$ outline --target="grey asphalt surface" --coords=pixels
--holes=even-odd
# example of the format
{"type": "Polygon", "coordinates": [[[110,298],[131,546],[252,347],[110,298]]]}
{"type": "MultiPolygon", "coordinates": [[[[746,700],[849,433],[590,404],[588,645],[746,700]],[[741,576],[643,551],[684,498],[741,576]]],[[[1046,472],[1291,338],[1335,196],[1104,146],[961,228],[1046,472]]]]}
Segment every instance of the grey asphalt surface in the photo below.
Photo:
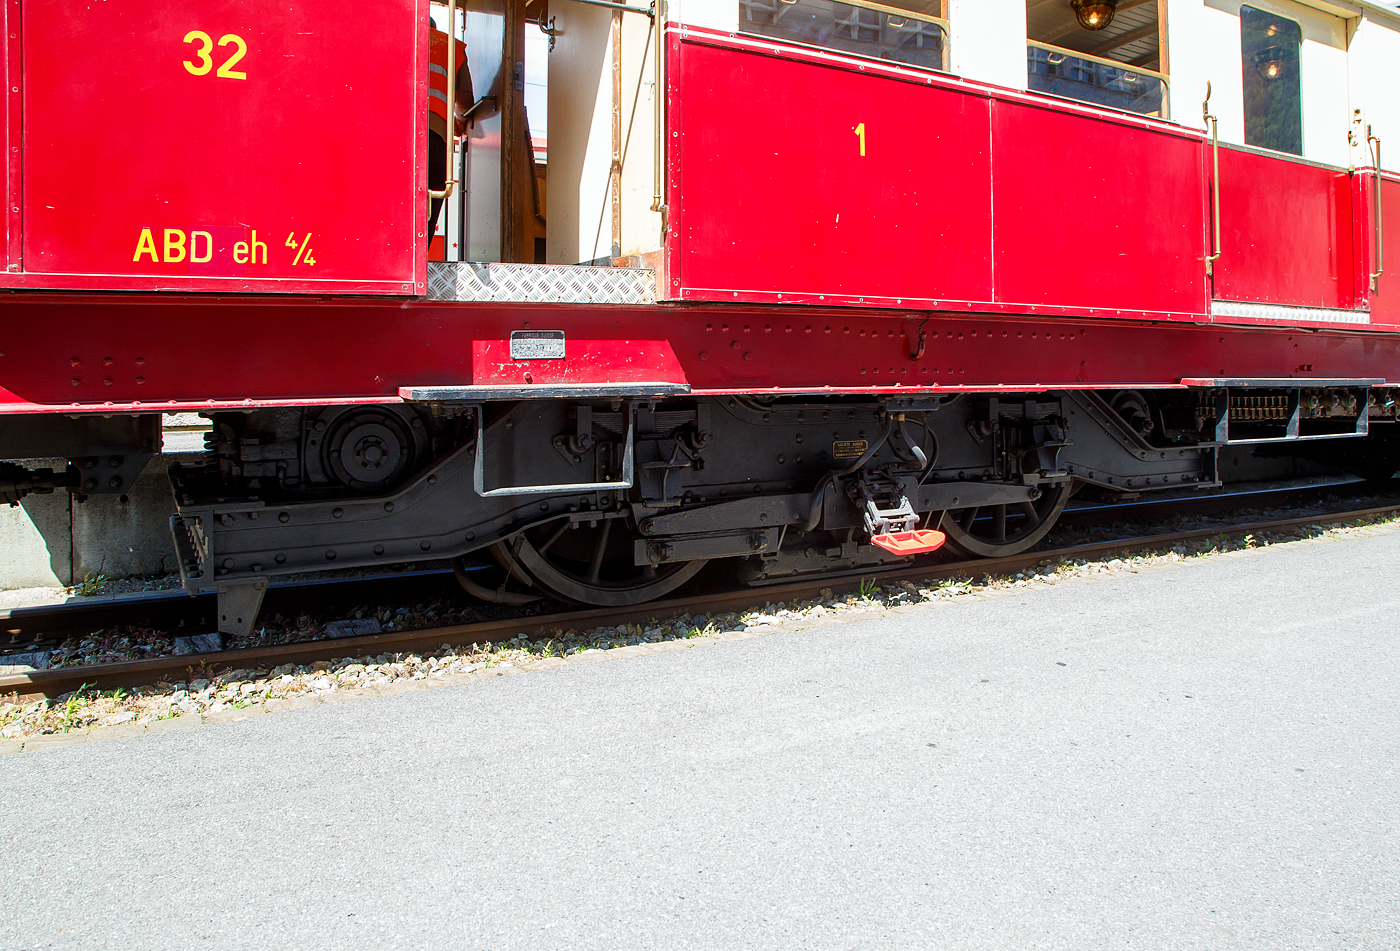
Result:
{"type": "Polygon", "coordinates": [[[559,948],[1378,949],[1400,948],[1400,585],[1400,533],[1262,551],[900,616],[266,716],[254,720],[0,756],[0,948],[559,948]]]}

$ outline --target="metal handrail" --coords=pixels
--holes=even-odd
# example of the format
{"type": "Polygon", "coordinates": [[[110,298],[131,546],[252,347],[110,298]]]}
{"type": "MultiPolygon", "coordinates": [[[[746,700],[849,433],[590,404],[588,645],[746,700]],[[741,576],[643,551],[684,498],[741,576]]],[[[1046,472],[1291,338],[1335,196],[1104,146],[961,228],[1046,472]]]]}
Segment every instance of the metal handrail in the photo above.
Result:
{"type": "Polygon", "coordinates": [[[663,213],[662,239],[664,243],[665,218],[664,187],[665,141],[663,97],[667,94],[663,81],[665,24],[666,20],[666,0],[655,0],[656,14],[652,19],[651,30],[651,39],[653,46],[653,107],[653,143],[654,147],[653,166],[654,194],[650,211],[663,213]]]}
{"type": "Polygon", "coordinates": [[[1380,138],[1373,134],[1371,126],[1367,124],[1367,138],[1368,146],[1374,143],[1375,174],[1373,196],[1373,234],[1375,269],[1369,276],[1371,291],[1378,290],[1379,280],[1384,272],[1383,217],[1383,181],[1381,167],[1382,163],[1380,138]]]}
{"type": "Polygon", "coordinates": [[[446,199],[452,195],[457,184],[456,139],[453,128],[455,121],[455,95],[456,77],[455,60],[456,0],[446,0],[448,16],[447,84],[447,131],[445,148],[447,152],[447,162],[449,170],[449,177],[443,190],[439,191],[429,189],[428,196],[434,199],[446,199]]]}
{"type": "Polygon", "coordinates": [[[1210,128],[1211,135],[1213,171],[1212,184],[1212,244],[1213,252],[1205,258],[1207,276],[1213,276],[1214,264],[1222,255],[1221,241],[1219,159],[1218,117],[1210,113],[1209,104],[1211,93],[1211,84],[1208,80],[1205,100],[1203,104],[1203,118],[1210,128]]]}
{"type": "Polygon", "coordinates": [[[890,15],[912,19],[920,22],[936,24],[942,28],[946,35],[949,31],[949,19],[932,16],[898,8],[869,0],[842,0],[848,5],[883,13],[890,15]]]}
{"type": "MultiPolygon", "coordinates": [[[[845,5],[882,13],[889,15],[937,25],[942,29],[946,37],[950,29],[950,22],[948,18],[938,17],[899,8],[869,0],[841,0],[845,5]]],[[[786,2],[795,2],[795,0],[786,0],[786,2]]],[[[748,32],[743,30],[741,25],[741,32],[748,32]]]]}
{"type": "Polygon", "coordinates": [[[493,110],[499,109],[498,98],[495,96],[483,96],[475,101],[462,115],[463,119],[471,123],[475,123],[476,114],[485,104],[489,102],[493,110]]]}
{"type": "Polygon", "coordinates": [[[608,0],[569,0],[575,2],[626,12],[636,13],[655,18],[656,8],[655,2],[649,7],[638,7],[608,0]]]}
{"type": "Polygon", "coordinates": [[[1057,46],[1033,40],[1027,40],[1027,46],[1044,50],[1050,52],[1063,54],[1068,57],[1082,60],[1118,69],[1126,73],[1146,75],[1157,79],[1170,89],[1170,79],[1168,74],[1148,69],[1136,67],[1123,62],[1096,56],[1057,46]]]}

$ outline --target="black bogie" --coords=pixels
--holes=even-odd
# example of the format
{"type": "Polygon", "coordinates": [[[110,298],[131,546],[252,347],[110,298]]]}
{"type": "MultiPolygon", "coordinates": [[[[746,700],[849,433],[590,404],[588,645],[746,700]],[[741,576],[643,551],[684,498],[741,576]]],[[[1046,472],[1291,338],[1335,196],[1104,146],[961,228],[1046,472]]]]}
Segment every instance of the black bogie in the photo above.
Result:
{"type": "Polygon", "coordinates": [[[626,605],[661,596],[686,581],[710,558],[741,558],[748,581],[860,569],[910,560],[873,547],[869,537],[892,511],[900,527],[943,525],[955,549],[983,555],[1020,551],[1044,537],[1077,482],[1131,491],[1215,483],[1214,443],[1169,444],[1165,426],[1145,424],[1158,410],[1146,397],[1077,392],[995,396],[783,398],[723,397],[556,399],[493,403],[314,408],[217,415],[206,465],[173,471],[180,511],[175,526],[188,587],[252,585],[274,573],[463,556],[490,548],[512,575],[570,602],[626,605]]]}

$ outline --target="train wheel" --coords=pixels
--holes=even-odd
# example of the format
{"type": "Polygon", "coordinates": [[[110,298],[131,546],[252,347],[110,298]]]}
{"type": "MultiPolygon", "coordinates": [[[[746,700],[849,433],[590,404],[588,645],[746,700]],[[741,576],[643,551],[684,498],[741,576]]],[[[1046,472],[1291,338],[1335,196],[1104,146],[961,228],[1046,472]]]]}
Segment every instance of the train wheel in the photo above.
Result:
{"type": "Polygon", "coordinates": [[[1038,500],[1017,505],[999,505],[944,511],[938,527],[946,534],[948,547],[965,555],[987,557],[1003,557],[1026,551],[1040,541],[1053,527],[1072,493],[1072,484],[1068,482],[1045,490],[1038,500]]]}
{"type": "Polygon", "coordinates": [[[661,597],[693,577],[705,564],[704,560],[641,566],[634,565],[633,535],[624,519],[602,519],[594,525],[560,520],[531,528],[492,548],[497,558],[511,571],[529,575],[540,588],[564,600],[599,606],[624,606],[638,604],[661,597]]]}

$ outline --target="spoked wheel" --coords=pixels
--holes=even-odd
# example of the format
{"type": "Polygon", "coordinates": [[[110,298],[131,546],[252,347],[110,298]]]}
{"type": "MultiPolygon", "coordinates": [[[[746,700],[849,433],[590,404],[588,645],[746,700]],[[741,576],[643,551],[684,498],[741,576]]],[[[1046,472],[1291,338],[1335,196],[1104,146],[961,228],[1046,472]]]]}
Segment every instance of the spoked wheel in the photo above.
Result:
{"type": "Polygon", "coordinates": [[[665,595],[691,578],[705,565],[703,560],[644,566],[634,565],[634,536],[625,519],[609,517],[591,525],[560,520],[532,528],[492,547],[495,555],[510,571],[529,576],[539,587],[560,598],[579,603],[602,606],[623,606],[639,604],[665,595]]]}
{"type": "Polygon", "coordinates": [[[947,546],[963,554],[984,557],[1003,557],[1026,551],[1041,540],[1054,525],[1072,493],[1072,484],[1067,482],[1062,485],[1049,488],[1036,501],[1010,505],[1005,504],[944,511],[938,526],[947,536],[947,546]]]}

